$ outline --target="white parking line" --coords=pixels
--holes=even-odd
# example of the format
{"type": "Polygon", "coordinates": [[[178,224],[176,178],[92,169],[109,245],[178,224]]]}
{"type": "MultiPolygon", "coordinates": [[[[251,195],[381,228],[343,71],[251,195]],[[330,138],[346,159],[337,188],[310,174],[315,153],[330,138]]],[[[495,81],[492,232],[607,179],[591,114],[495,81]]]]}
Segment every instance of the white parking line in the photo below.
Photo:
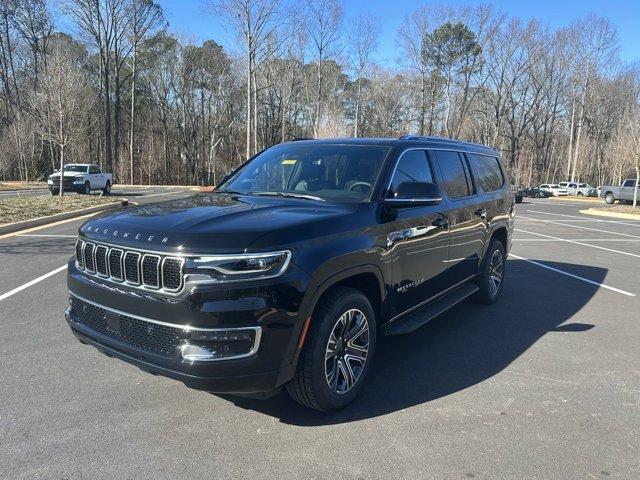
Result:
{"type": "MultiPolygon", "coordinates": [[[[582,216],[564,214],[549,212],[544,212],[532,210],[526,210],[527,212],[548,215],[552,215],[565,217],[569,218],[578,219],[581,221],[592,222],[608,223],[637,226],[640,226],[640,221],[628,220],[629,221],[606,220],[602,219],[592,218],[587,219],[584,215],[582,216]]],[[[577,220],[564,220],[567,221],[579,221],[577,220]]]]}
{"type": "MultiPolygon", "coordinates": [[[[614,239],[592,238],[588,238],[584,239],[570,239],[574,241],[585,242],[629,242],[633,243],[636,242],[640,242],[640,239],[614,239]]],[[[557,238],[559,239],[535,238],[513,238],[512,241],[529,242],[546,242],[565,241],[565,239],[557,238]]]]}
{"type": "Polygon", "coordinates": [[[66,269],[67,265],[66,264],[58,268],[24,284],[9,291],[1,295],[0,296],[0,301],[10,297],[15,294],[56,274],[66,269]]]}
{"type": "Polygon", "coordinates": [[[584,243],[580,241],[561,238],[545,234],[538,233],[519,229],[514,229],[517,231],[523,233],[544,237],[555,240],[579,245],[597,249],[603,250],[614,253],[640,258],[640,255],[632,253],[616,250],[600,246],[584,243]]]}
{"type": "Polygon", "coordinates": [[[628,296],[635,297],[636,295],[632,293],[601,283],[576,275],[570,273],[533,260],[523,257],[517,255],[510,252],[509,257],[515,258],[551,271],[597,286],[618,293],[628,296]]]}
{"type": "Polygon", "coordinates": [[[551,220],[538,219],[530,217],[525,217],[521,216],[520,218],[546,223],[554,225],[558,225],[567,227],[587,230],[611,234],[628,237],[640,239],[640,236],[618,232],[587,227],[563,223],[551,220]]]}

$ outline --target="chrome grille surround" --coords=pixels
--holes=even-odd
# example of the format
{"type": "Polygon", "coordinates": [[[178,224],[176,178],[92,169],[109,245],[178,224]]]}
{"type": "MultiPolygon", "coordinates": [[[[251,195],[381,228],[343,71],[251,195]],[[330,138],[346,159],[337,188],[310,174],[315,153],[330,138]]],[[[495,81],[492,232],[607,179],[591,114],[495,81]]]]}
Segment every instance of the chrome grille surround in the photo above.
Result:
{"type": "Polygon", "coordinates": [[[160,256],[152,254],[144,254],[140,263],[140,268],[143,284],[152,288],[160,288],[161,283],[160,272],[160,264],[161,260],[160,256]]]}
{"type": "Polygon", "coordinates": [[[140,289],[157,291],[161,293],[176,294],[184,288],[184,271],[185,259],[169,255],[153,254],[144,251],[132,250],[78,239],[76,243],[76,267],[86,274],[140,289]],[[165,274],[165,264],[167,269],[165,274]]]}
{"type": "Polygon", "coordinates": [[[126,251],[124,258],[124,276],[126,281],[131,284],[136,285],[141,285],[140,265],[140,261],[141,255],[139,252],[131,251],[126,251]]]}
{"type": "Polygon", "coordinates": [[[98,275],[104,277],[109,277],[107,258],[108,251],[108,247],[101,245],[97,245],[95,249],[95,268],[98,275]]]}

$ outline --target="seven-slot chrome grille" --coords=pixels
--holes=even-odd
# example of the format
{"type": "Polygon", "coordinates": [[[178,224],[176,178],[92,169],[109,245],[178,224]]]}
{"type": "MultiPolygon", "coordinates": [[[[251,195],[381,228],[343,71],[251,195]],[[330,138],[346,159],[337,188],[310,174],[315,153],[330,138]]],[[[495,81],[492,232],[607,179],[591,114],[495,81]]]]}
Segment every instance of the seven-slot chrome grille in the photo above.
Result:
{"type": "Polygon", "coordinates": [[[184,258],[164,256],[110,246],[78,239],[75,248],[76,264],[78,268],[88,273],[117,282],[132,286],[174,293],[179,292],[184,285],[183,276],[184,258]]]}

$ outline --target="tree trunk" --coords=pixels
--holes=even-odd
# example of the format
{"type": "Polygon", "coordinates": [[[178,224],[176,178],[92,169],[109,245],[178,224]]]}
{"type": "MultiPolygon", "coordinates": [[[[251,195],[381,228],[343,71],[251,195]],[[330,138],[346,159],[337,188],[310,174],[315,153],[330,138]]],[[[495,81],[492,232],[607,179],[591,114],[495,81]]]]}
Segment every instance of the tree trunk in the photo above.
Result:
{"type": "Polygon", "coordinates": [[[135,130],[135,94],[137,59],[137,42],[134,42],[132,56],[132,68],[131,91],[130,127],[130,139],[129,143],[130,155],[130,183],[134,185],[134,152],[135,130]]]}

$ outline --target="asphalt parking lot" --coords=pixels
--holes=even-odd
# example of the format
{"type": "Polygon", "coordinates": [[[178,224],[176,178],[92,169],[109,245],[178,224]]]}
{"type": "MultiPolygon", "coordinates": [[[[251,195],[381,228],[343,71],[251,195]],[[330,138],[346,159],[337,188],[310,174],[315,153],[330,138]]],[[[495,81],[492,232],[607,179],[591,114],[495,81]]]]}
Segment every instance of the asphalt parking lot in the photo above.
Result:
{"type": "MultiPolygon", "coordinates": [[[[411,335],[387,338],[379,345],[372,376],[361,398],[345,410],[329,415],[305,410],[283,394],[265,401],[218,396],[188,389],[176,381],[150,375],[79,343],[68,330],[62,314],[67,305],[64,266],[72,251],[80,219],[16,236],[0,238],[0,318],[4,328],[0,340],[0,475],[4,478],[279,478],[360,479],[388,478],[463,479],[473,478],[524,479],[640,478],[640,221],[606,219],[578,213],[589,204],[538,199],[517,205],[518,219],[502,297],[493,307],[465,302],[411,335]]],[[[190,195],[185,189],[144,191],[134,199],[140,203],[190,195]]]]}

